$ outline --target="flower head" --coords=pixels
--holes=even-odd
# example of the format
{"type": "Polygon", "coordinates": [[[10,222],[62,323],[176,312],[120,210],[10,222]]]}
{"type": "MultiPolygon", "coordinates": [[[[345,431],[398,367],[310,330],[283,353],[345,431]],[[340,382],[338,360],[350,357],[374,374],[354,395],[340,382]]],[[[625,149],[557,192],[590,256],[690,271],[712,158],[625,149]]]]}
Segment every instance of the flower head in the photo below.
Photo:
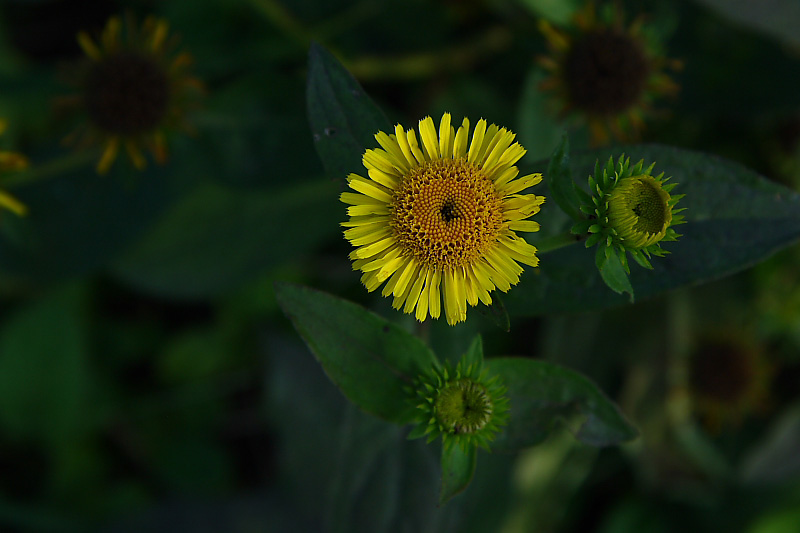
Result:
{"type": "Polygon", "coordinates": [[[427,437],[427,441],[431,442],[441,435],[445,448],[458,444],[464,449],[476,445],[488,450],[490,444],[501,428],[508,420],[510,408],[509,400],[505,395],[506,390],[497,376],[490,377],[480,361],[467,364],[463,358],[454,370],[448,361],[445,365],[435,364],[429,372],[418,377],[415,383],[413,399],[418,410],[417,425],[408,438],[427,437]]]}
{"type": "Polygon", "coordinates": [[[675,209],[676,203],[685,195],[670,195],[676,184],[667,184],[663,172],[657,176],[651,176],[655,163],[644,169],[642,160],[631,168],[630,159],[623,156],[615,164],[612,157],[602,169],[596,162],[594,175],[588,177],[591,196],[584,193],[581,211],[590,217],[574,225],[571,232],[578,234],[591,234],[586,242],[587,248],[599,242],[601,247],[608,247],[618,254],[624,267],[628,270],[626,252],[630,253],[638,263],[647,268],[652,268],[649,261],[651,255],[662,256],[669,253],[661,248],[661,242],[677,240],[680,236],[672,227],[685,221],[679,213],[685,209],[675,209]]]}
{"type": "Polygon", "coordinates": [[[350,205],[344,235],[356,248],[350,255],[354,269],[363,271],[361,280],[370,292],[387,282],[381,294],[394,297],[393,306],[407,313],[414,311],[419,321],[440,316],[442,301],[448,323],[452,325],[465,320],[467,305],[491,304],[490,292],[497,288],[504,292],[517,283],[523,270],[518,262],[537,267],[536,249],[514,232],[537,232],[540,224],[526,219],[538,212],[545,197],[519,193],[541,181],[541,173],[518,178],[516,163],[525,153],[511,132],[480,119],[468,146],[469,122],[466,118],[457,131],[451,126],[449,113],[443,115],[438,134],[430,116],[419,122],[420,144],[413,129],[405,130],[399,123],[391,135],[381,132],[375,136],[382,149],[368,149],[362,158],[369,177],[350,174],[348,184],[355,192],[343,192],[340,200],[350,205]]]}
{"type": "Polygon", "coordinates": [[[651,103],[658,96],[675,94],[679,88],[664,71],[666,66],[679,67],[680,62],[668,60],[659,54],[657,44],[647,41],[641,17],[626,27],[619,12],[613,21],[599,21],[592,2],[575,16],[575,32],[555,28],[543,19],[539,26],[547,41],[550,55],[539,58],[539,63],[549,72],[549,77],[542,83],[541,88],[552,92],[560,104],[562,114],[566,115],[574,111],[587,121],[594,145],[607,143],[610,133],[620,140],[638,136],[647,114],[651,112],[651,103]]]}
{"type": "MultiPolygon", "coordinates": [[[[20,170],[26,168],[28,164],[27,159],[18,153],[5,151],[0,151],[0,173],[9,170],[20,170]]],[[[7,209],[22,217],[27,211],[27,207],[9,194],[0,189],[0,207],[7,209]]],[[[5,120],[0,119],[0,135],[5,131],[7,124],[5,120]]]]}
{"type": "Polygon", "coordinates": [[[711,430],[720,430],[724,425],[736,425],[746,416],[767,407],[769,387],[772,375],[772,368],[761,348],[751,338],[740,331],[716,332],[712,331],[704,334],[697,342],[688,359],[688,388],[695,412],[711,430]]]}
{"type": "Polygon", "coordinates": [[[142,150],[149,149],[158,164],[166,161],[166,131],[176,125],[186,125],[182,121],[186,103],[192,89],[201,90],[200,82],[185,72],[192,60],[187,53],[172,54],[175,42],[169,38],[168,25],[166,21],[149,16],[139,28],[129,17],[125,29],[119,17],[111,17],[97,42],[85,32],[78,33],[78,41],[90,61],[79,82],[81,93],[76,99],[85,111],[88,123],[73,134],[69,140],[79,136],[84,144],[103,143],[104,151],[97,165],[97,173],[106,173],[117,157],[120,147],[124,147],[135,167],[141,170],[147,165],[142,150]]]}

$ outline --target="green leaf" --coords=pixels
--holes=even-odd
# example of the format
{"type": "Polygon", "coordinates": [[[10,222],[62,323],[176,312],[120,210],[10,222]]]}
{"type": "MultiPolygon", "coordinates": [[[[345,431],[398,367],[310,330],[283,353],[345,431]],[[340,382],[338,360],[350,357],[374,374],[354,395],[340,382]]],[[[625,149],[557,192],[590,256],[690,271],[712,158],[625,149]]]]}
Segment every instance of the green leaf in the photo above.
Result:
{"type": "Polygon", "coordinates": [[[627,274],[618,254],[611,248],[601,244],[596,253],[596,265],[600,273],[603,280],[609,288],[620,294],[626,292],[630,294],[630,302],[632,303],[634,299],[634,292],[627,274]]]}
{"type": "Polygon", "coordinates": [[[546,439],[562,423],[572,423],[577,419],[579,423],[574,436],[586,444],[594,446],[609,446],[635,438],[638,432],[624,417],[613,402],[607,398],[599,388],[587,378],[574,371],[543,361],[521,358],[493,358],[486,361],[491,374],[500,376],[508,390],[507,394],[511,405],[510,421],[492,444],[492,451],[513,451],[532,446],[546,439]]]}
{"type": "Polygon", "coordinates": [[[112,265],[112,274],[128,284],[153,292],[181,298],[208,298],[240,286],[272,268],[300,257],[339,232],[337,221],[344,217],[344,209],[336,199],[337,187],[328,180],[317,180],[280,191],[238,191],[212,183],[203,184],[181,201],[160,220],[145,237],[112,265]]]}
{"type": "Polygon", "coordinates": [[[307,104],[308,116],[316,149],[328,174],[332,177],[344,178],[350,173],[364,169],[361,160],[365,148],[377,145],[373,136],[380,131],[388,131],[391,125],[379,107],[371,100],[358,83],[339,61],[329,52],[316,43],[312,43],[309,53],[307,92],[307,104]]]}
{"type": "MultiPolygon", "coordinates": [[[[18,176],[22,180],[30,179],[13,189],[13,194],[29,208],[26,217],[3,217],[3,225],[13,223],[16,243],[0,238],[0,272],[27,282],[60,280],[98,270],[145,232],[186,187],[191,178],[177,177],[165,167],[154,165],[141,174],[132,175],[128,162],[120,158],[107,176],[98,176],[93,168],[94,159],[78,154],[53,161],[18,176]]],[[[51,154],[38,154],[46,159],[51,154]]]]}
{"type": "Polygon", "coordinates": [[[522,94],[520,98],[518,115],[518,125],[519,141],[526,150],[526,159],[534,161],[550,157],[555,149],[557,149],[564,125],[556,118],[552,99],[549,94],[539,89],[541,83],[549,76],[538,66],[534,66],[529,72],[523,83],[522,94]]]}
{"type": "Polygon", "coordinates": [[[742,462],[741,471],[741,478],[745,483],[755,486],[763,486],[784,483],[792,479],[796,479],[800,471],[800,456],[796,453],[800,446],[800,402],[784,409],[783,413],[777,418],[761,440],[749,452],[742,462]]]}
{"type": "Polygon", "coordinates": [[[797,32],[797,24],[800,19],[800,5],[794,0],[770,0],[767,10],[765,4],[758,2],[750,2],[738,0],[696,0],[700,3],[749,28],[753,28],[772,36],[793,46],[800,46],[800,37],[797,32]]]}
{"type": "Polygon", "coordinates": [[[476,469],[477,453],[477,446],[470,446],[468,451],[464,451],[461,446],[457,445],[447,447],[442,447],[441,465],[442,471],[442,480],[439,504],[443,505],[453,497],[466,489],[473,477],[476,469]]]}
{"type": "Polygon", "coordinates": [[[474,364],[482,364],[484,359],[483,352],[482,339],[480,335],[477,335],[472,342],[464,356],[464,364],[468,367],[474,364]]]}
{"type": "Polygon", "coordinates": [[[333,444],[337,447],[335,456],[337,464],[329,486],[327,530],[340,533],[423,531],[441,531],[439,524],[454,512],[449,509],[437,507],[436,493],[438,480],[437,459],[433,452],[435,448],[420,441],[409,441],[403,438],[402,429],[349,409],[333,444]]]}
{"type": "MultiPolygon", "coordinates": [[[[679,287],[702,283],[735,273],[765,259],[778,250],[794,243],[800,236],[800,195],[759,175],[736,163],[710,155],[679,148],[656,145],[633,145],[624,150],[633,163],[643,158],[646,164],[656,161],[655,172],[663,172],[677,185],[673,193],[686,195],[679,203],[688,222],[675,228],[683,235],[676,241],[662,244],[668,255],[651,259],[652,271],[632,264],[629,279],[639,301],[679,287]]],[[[574,244],[542,255],[536,275],[524,274],[520,284],[505,295],[505,303],[511,315],[529,316],[549,313],[592,310],[627,303],[627,298],[609,290],[596,268],[592,252],[574,244]]],[[[572,175],[590,175],[596,161],[606,162],[611,155],[620,156],[617,149],[604,149],[571,156],[572,175]]],[[[544,223],[541,238],[568,231],[568,227],[545,228],[544,223]]],[[[531,244],[536,245],[534,238],[529,238],[531,244]]]]}
{"type": "Polygon", "coordinates": [[[0,333],[0,425],[12,440],[34,439],[57,448],[65,448],[76,439],[80,440],[99,419],[91,399],[91,376],[88,349],[86,295],[82,286],[70,285],[57,290],[41,300],[32,303],[7,319],[0,333]]]}
{"type": "Polygon", "coordinates": [[[570,23],[574,14],[582,4],[577,0],[520,0],[519,3],[530,11],[532,15],[543,18],[557,24],[565,25],[570,23]]]}
{"type": "Polygon", "coordinates": [[[431,367],[435,361],[435,355],[416,337],[397,326],[353,303],[316,290],[288,283],[277,283],[275,289],[279,304],[334,383],[350,401],[365,411],[395,423],[404,424],[413,420],[414,409],[405,390],[417,375],[431,367]]]}
{"type": "Polygon", "coordinates": [[[569,164],[569,139],[566,131],[562,137],[561,143],[555,150],[551,157],[545,176],[551,197],[565,213],[575,220],[582,220],[579,210],[580,202],[577,195],[571,175],[571,170],[569,164]]]}

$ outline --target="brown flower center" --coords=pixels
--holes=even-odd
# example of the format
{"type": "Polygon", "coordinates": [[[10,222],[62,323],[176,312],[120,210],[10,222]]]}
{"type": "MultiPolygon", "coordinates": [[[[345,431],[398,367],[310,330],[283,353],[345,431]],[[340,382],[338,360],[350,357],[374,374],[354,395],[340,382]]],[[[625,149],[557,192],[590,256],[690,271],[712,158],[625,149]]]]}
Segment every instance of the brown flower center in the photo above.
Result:
{"type": "Polygon", "coordinates": [[[140,54],[129,52],[120,52],[103,58],[93,65],[87,76],[84,95],[85,104],[90,118],[98,128],[111,133],[123,135],[133,135],[150,132],[156,128],[166,115],[169,98],[169,83],[163,68],[152,59],[140,54]]]}
{"type": "Polygon", "coordinates": [[[642,96],[649,74],[649,65],[640,44],[629,35],[609,29],[599,29],[586,34],[573,45],[566,56],[564,74],[570,100],[574,106],[587,112],[604,115],[620,113],[632,107],[642,96]]]}
{"type": "Polygon", "coordinates": [[[406,254],[416,256],[423,264],[442,268],[450,268],[467,264],[479,257],[496,239],[503,222],[502,201],[497,195],[494,184],[479,168],[463,159],[434,160],[411,170],[396,190],[391,205],[391,224],[398,241],[406,254]]]}

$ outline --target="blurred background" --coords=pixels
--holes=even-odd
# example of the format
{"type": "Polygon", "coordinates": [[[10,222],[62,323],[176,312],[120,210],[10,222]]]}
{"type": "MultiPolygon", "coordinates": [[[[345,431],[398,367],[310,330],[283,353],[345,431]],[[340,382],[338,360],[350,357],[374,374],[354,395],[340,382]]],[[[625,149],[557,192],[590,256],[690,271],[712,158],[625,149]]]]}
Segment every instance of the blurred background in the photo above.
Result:
{"type": "MultiPolygon", "coordinates": [[[[30,170],[1,174],[0,186],[28,206],[26,217],[0,212],[0,531],[186,531],[211,532],[293,531],[704,532],[792,533],[800,530],[800,249],[794,246],[735,276],[628,306],[601,311],[514,319],[508,335],[476,311],[462,327],[431,324],[431,343],[442,357],[459,355],[478,331],[484,335],[486,354],[542,358],[581,371],[598,383],[640,429],[642,437],[622,447],[598,450],[579,444],[565,431],[539,446],[513,456],[480,454],[476,478],[467,491],[439,509],[437,449],[405,440],[405,431],[365,415],[345,403],[277,307],[271,286],[276,279],[300,282],[355,301],[411,328],[413,318],[392,311],[388,300],[364,291],[347,258],[349,246],[341,236],[343,176],[326,176],[315,152],[304,105],[308,46],[315,40],[335,54],[394,122],[410,127],[428,113],[437,120],[443,111],[508,126],[528,150],[524,164],[541,173],[565,128],[576,152],[598,142],[579,109],[564,116],[564,95],[541,86],[550,74],[541,58],[553,57],[539,20],[580,37],[573,15],[586,6],[577,0],[207,0],[192,2],[77,0],[3,0],[0,4],[0,115],[8,124],[0,148],[26,155],[30,170]],[[92,122],[86,73],[90,60],[75,38],[83,30],[97,43],[109,17],[125,13],[138,22],[153,14],[169,23],[169,61],[186,51],[194,61],[172,80],[192,82],[186,103],[168,103],[180,118],[164,130],[168,158],[155,165],[148,143],[140,143],[148,165],[139,171],[124,147],[105,176],[94,170],[109,142],[70,142],[92,122]]],[[[639,18],[649,57],[680,90],[653,92],[638,140],[679,146],[727,157],[797,191],[800,185],[800,6],[795,0],[596,2],[598,13],[622,13],[623,29],[639,18]]]]}

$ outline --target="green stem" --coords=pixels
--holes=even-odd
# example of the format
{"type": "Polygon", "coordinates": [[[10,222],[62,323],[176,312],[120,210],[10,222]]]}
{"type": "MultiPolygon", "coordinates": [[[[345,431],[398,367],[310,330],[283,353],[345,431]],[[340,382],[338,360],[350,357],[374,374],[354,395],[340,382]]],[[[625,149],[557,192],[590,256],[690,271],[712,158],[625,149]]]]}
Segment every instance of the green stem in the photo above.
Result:
{"type": "Polygon", "coordinates": [[[584,240],[584,236],[576,235],[569,233],[565,233],[545,238],[533,244],[537,249],[537,253],[542,254],[577,243],[584,240]]]}
{"type": "Polygon", "coordinates": [[[429,319],[422,322],[415,322],[415,333],[426,345],[430,346],[430,324],[433,319],[429,319]]]}
{"type": "Polygon", "coordinates": [[[358,80],[409,80],[426,78],[446,70],[468,69],[479,60],[508,48],[512,39],[508,30],[503,27],[491,27],[482,34],[454,46],[430,52],[415,53],[397,56],[364,56],[345,62],[345,66],[358,80]]]}
{"type": "Polygon", "coordinates": [[[12,188],[21,186],[59,176],[69,171],[88,165],[99,156],[94,151],[84,151],[75,153],[40,164],[31,165],[29,170],[21,171],[7,177],[2,180],[2,186],[5,188],[12,188]]]}

